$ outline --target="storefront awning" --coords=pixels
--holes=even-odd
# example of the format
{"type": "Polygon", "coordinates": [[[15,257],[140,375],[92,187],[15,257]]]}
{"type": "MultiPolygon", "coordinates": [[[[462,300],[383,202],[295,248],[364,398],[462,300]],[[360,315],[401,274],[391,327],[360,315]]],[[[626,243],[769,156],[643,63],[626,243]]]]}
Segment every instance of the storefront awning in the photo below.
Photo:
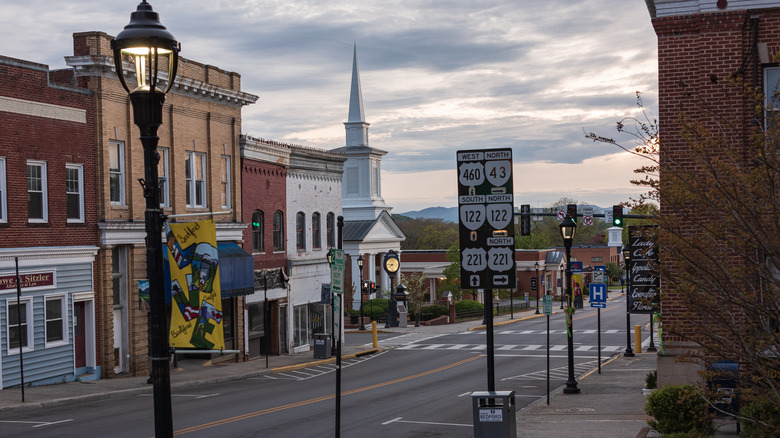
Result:
{"type": "MultiPolygon", "coordinates": [[[[220,280],[221,295],[223,299],[245,295],[254,294],[254,280],[253,257],[236,244],[231,242],[218,243],[219,270],[220,280]]],[[[171,292],[170,275],[168,259],[168,249],[164,248],[163,262],[166,299],[167,304],[171,302],[171,292]]]]}

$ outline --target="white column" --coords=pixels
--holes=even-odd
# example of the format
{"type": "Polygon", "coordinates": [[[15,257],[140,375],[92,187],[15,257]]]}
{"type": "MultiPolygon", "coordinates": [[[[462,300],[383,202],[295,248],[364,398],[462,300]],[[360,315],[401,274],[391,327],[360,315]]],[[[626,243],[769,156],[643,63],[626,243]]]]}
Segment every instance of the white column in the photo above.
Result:
{"type": "Polygon", "coordinates": [[[384,268],[384,259],[387,253],[380,253],[380,280],[381,278],[379,289],[382,290],[390,290],[390,279],[387,273],[384,268]]]}
{"type": "Polygon", "coordinates": [[[429,279],[429,289],[430,293],[429,296],[430,304],[436,304],[436,302],[438,294],[437,287],[437,280],[435,277],[429,279]]]}
{"type": "MultiPolygon", "coordinates": [[[[357,253],[355,254],[350,254],[351,263],[352,279],[355,289],[352,298],[353,302],[353,308],[359,309],[360,305],[360,269],[357,263],[357,259],[361,253],[357,253]]],[[[364,267],[365,270],[365,264],[364,267]]]]}

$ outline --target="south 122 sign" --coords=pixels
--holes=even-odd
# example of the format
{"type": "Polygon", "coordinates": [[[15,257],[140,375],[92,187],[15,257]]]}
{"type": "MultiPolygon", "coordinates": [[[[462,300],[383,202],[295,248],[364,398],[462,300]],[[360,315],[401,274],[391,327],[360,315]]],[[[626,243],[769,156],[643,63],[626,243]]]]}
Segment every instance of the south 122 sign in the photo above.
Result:
{"type": "Polygon", "coordinates": [[[512,178],[512,149],[507,149],[457,151],[459,210],[459,229],[461,260],[461,287],[467,289],[502,288],[512,288],[516,286],[514,255],[513,191],[512,178]]]}

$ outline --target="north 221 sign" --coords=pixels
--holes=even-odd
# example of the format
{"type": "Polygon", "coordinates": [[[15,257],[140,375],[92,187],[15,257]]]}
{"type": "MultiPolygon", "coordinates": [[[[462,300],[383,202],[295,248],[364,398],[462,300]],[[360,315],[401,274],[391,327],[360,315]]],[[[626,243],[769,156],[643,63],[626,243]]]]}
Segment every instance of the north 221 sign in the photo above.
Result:
{"type": "Polygon", "coordinates": [[[461,150],[457,152],[459,224],[459,233],[461,264],[461,288],[469,289],[516,288],[514,252],[514,240],[512,162],[512,149],[461,150]]]}

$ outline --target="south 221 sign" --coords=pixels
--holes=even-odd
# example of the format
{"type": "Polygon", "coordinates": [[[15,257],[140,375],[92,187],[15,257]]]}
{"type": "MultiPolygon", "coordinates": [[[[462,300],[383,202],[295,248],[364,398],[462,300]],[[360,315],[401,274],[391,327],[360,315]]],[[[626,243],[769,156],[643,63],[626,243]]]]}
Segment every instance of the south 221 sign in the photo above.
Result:
{"type": "Polygon", "coordinates": [[[461,267],[461,288],[468,289],[516,288],[514,252],[513,190],[512,173],[512,149],[465,150],[457,152],[459,219],[459,232],[461,267]]]}

